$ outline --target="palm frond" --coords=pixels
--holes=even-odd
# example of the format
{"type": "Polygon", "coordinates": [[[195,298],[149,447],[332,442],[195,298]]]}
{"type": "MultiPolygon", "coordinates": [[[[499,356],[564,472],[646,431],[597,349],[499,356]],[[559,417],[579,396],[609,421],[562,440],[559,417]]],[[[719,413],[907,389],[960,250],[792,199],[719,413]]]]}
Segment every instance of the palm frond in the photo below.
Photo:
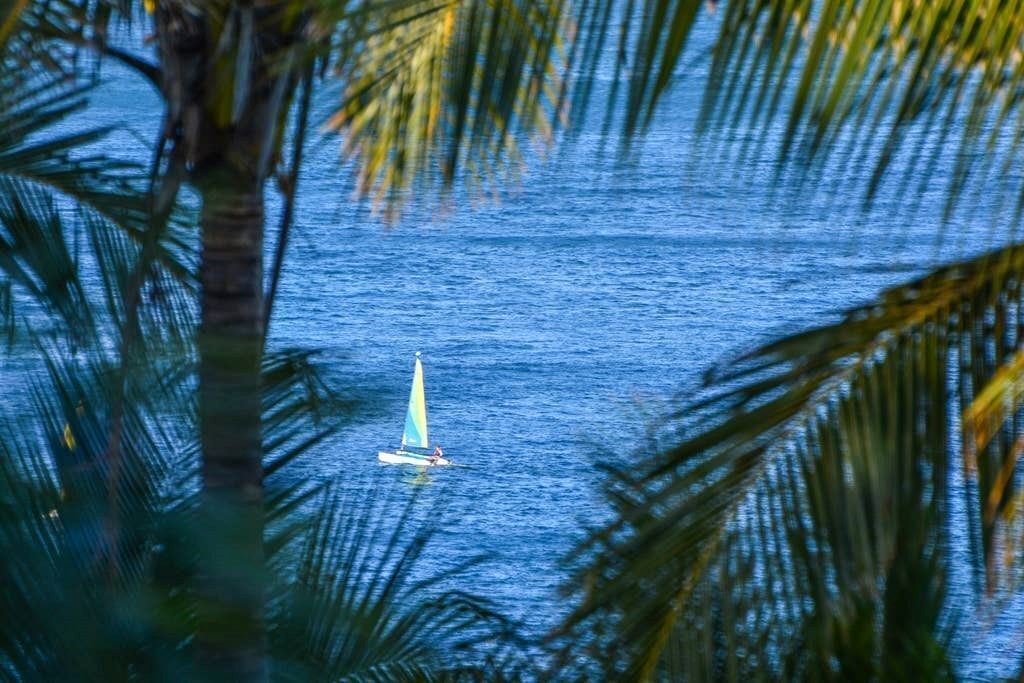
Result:
{"type": "Polygon", "coordinates": [[[1019,6],[983,0],[965,2],[895,3],[884,0],[857,3],[805,0],[786,2],[746,0],[727,3],[715,49],[701,119],[703,127],[726,131],[742,125],[759,132],[756,145],[741,145],[740,158],[746,158],[764,146],[777,147],[782,157],[814,162],[820,169],[831,158],[828,173],[838,183],[856,182],[866,201],[873,200],[883,179],[895,173],[893,180],[916,196],[940,184],[947,199],[947,217],[969,191],[979,190],[985,200],[978,205],[1012,210],[1021,188],[1005,174],[1019,160],[1022,125],[1019,92],[1024,73],[1018,57],[1024,38],[1019,6]]]}
{"type": "Polygon", "coordinates": [[[515,641],[510,639],[511,627],[488,602],[464,592],[430,587],[441,579],[451,580],[480,558],[461,558],[461,563],[423,575],[421,560],[439,520],[436,509],[427,514],[412,496],[405,504],[378,490],[368,497],[364,491],[343,493],[337,485],[322,492],[315,505],[316,516],[300,558],[295,583],[283,586],[276,601],[282,613],[272,646],[285,678],[300,680],[429,680],[478,679],[485,674],[482,663],[491,662],[495,676],[515,661],[515,641]]]}
{"type": "MultiPolygon", "coordinates": [[[[9,284],[15,285],[29,296],[35,304],[50,311],[58,324],[63,325],[80,342],[95,331],[84,289],[78,275],[77,265],[66,239],[67,229],[50,196],[37,188],[18,181],[12,181],[0,176],[0,270],[9,284]]],[[[9,322],[14,323],[13,290],[9,289],[8,306],[12,308],[9,322]]]]}
{"type": "Polygon", "coordinates": [[[13,294],[13,288],[12,283],[8,280],[0,281],[0,330],[6,339],[9,351],[14,341],[16,330],[16,319],[14,311],[13,294]]]}
{"type": "Polygon", "coordinates": [[[111,457],[110,411],[117,373],[111,362],[94,355],[85,360],[65,359],[61,345],[40,344],[47,371],[33,383],[29,413],[5,418],[0,425],[0,489],[4,494],[0,513],[0,543],[10,550],[2,570],[10,588],[5,594],[4,614],[18,616],[0,620],[3,666],[9,675],[21,680],[73,677],[94,680],[131,677],[147,671],[155,675],[185,675],[190,665],[179,648],[187,633],[188,613],[164,609],[188,584],[151,582],[152,567],[161,561],[167,529],[176,524],[169,515],[177,509],[167,504],[165,483],[174,442],[151,407],[161,404],[151,387],[131,389],[123,417],[123,432],[117,458],[111,457]]]}
{"type": "Polygon", "coordinates": [[[561,116],[559,96],[564,58],[562,43],[570,20],[564,3],[541,0],[503,0],[497,3],[474,0],[402,0],[384,3],[363,3],[325,12],[320,21],[331,31],[339,23],[337,43],[342,46],[337,63],[338,76],[345,87],[342,104],[327,126],[345,135],[345,155],[357,158],[360,191],[373,194],[379,201],[398,199],[417,179],[449,186],[457,179],[484,185],[492,173],[520,160],[518,147],[524,133],[550,137],[561,116]]]}
{"type": "Polygon", "coordinates": [[[618,520],[593,535],[580,552],[587,558],[575,579],[586,591],[562,634],[592,650],[605,675],[649,678],[664,667],[684,667],[691,675],[740,676],[770,673],[772,677],[933,677],[951,675],[944,647],[950,626],[945,617],[945,569],[953,540],[948,533],[950,497],[962,487],[971,521],[963,536],[971,545],[953,551],[973,558],[979,589],[1015,586],[1021,578],[1019,511],[1013,502],[1020,478],[1000,473],[1018,471],[1019,412],[1014,411],[983,447],[969,442],[967,463],[961,460],[962,426],[957,416],[981,394],[1022,344],[1019,325],[1024,248],[1017,246],[943,268],[917,281],[884,292],[875,303],[849,312],[842,322],[787,337],[759,349],[710,376],[710,396],[691,404],[682,416],[680,431],[665,436],[677,444],[658,448],[639,470],[618,472],[607,490],[618,520]],[[961,476],[968,485],[952,488],[961,476]]]}
{"type": "Polygon", "coordinates": [[[266,354],[263,361],[262,382],[264,469],[264,483],[267,499],[265,545],[267,556],[276,567],[296,560],[286,549],[302,536],[311,523],[302,513],[311,498],[321,494],[321,482],[303,482],[297,486],[292,465],[354,418],[359,406],[357,401],[340,396],[323,375],[323,368],[316,365],[316,352],[300,349],[287,349],[266,354]]]}
{"type": "Polygon", "coordinates": [[[141,168],[136,164],[119,160],[95,151],[95,145],[109,133],[109,129],[102,128],[60,135],[39,135],[85,106],[84,90],[69,85],[61,78],[42,82],[23,79],[17,75],[9,76],[6,72],[0,76],[7,96],[0,101],[0,175],[50,188],[81,203],[116,223],[138,231],[147,223],[148,209],[146,197],[137,188],[144,178],[141,168]]]}
{"type": "Polygon", "coordinates": [[[300,349],[288,349],[266,354],[263,363],[263,422],[265,451],[268,455],[264,467],[265,476],[271,477],[300,453],[334,432],[340,426],[339,419],[350,418],[358,406],[355,401],[342,399],[330,386],[315,362],[316,352],[300,349]]]}
{"type": "Polygon", "coordinates": [[[1,7],[0,17],[4,17],[0,23],[0,45],[6,44],[8,40],[15,32],[19,24],[28,4],[27,0],[6,0],[1,7]]]}

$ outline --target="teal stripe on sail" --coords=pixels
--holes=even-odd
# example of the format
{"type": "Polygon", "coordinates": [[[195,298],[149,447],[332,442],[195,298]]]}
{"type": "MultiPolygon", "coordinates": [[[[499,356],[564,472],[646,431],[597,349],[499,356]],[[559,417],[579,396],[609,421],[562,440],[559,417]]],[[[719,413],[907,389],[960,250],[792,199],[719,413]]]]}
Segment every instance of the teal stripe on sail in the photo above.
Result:
{"type": "Polygon", "coordinates": [[[428,448],[429,446],[422,366],[417,352],[414,375],[401,445],[422,448],[428,448]]]}

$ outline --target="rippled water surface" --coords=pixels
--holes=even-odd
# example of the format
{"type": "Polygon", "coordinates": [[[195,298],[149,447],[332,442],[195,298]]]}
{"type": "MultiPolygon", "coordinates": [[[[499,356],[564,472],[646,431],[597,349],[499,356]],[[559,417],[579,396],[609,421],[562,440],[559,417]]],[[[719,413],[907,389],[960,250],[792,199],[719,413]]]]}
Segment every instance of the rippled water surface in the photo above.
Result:
{"type": "MultiPolygon", "coordinates": [[[[532,167],[499,202],[461,203],[437,213],[415,201],[402,221],[386,227],[350,201],[350,186],[337,161],[337,141],[312,144],[301,181],[297,218],[272,329],[273,347],[316,347],[337,386],[367,401],[360,417],[294,468],[292,477],[340,478],[343,486],[358,491],[371,482],[425,492],[446,520],[424,571],[483,552],[491,558],[459,579],[459,586],[491,597],[538,635],[551,627],[567,606],[555,589],[566,576],[559,563],[581,534],[582,524],[602,519],[598,458],[632,459],[643,429],[689,391],[711,363],[779,334],[836,318],[838,313],[946,258],[985,248],[994,239],[987,231],[954,224],[951,238],[937,242],[934,215],[900,226],[891,223],[902,196],[889,191],[869,215],[824,209],[855,205],[860,198],[832,185],[798,202],[770,192],[771,166],[707,162],[692,173],[691,157],[709,154],[693,141],[693,111],[700,100],[701,60],[670,97],[634,165],[616,166],[609,155],[598,159],[598,123],[588,124],[569,151],[532,167]],[[395,446],[401,433],[414,353],[423,352],[431,434],[463,467],[431,472],[425,480],[376,462],[377,449],[395,446]]],[[[160,114],[156,100],[144,85],[115,75],[88,114],[93,122],[122,123],[150,141],[160,114]]],[[[984,678],[1012,673],[999,655],[964,636],[955,640],[963,655],[962,674],[984,678]]],[[[971,634],[993,629],[1019,645],[1019,623],[984,620],[971,634]]],[[[954,573],[952,591],[962,606],[974,600],[964,574],[954,573]]],[[[145,158],[141,140],[123,133],[118,139],[145,158]]],[[[332,102],[324,97],[317,113],[325,116],[332,102]]]]}

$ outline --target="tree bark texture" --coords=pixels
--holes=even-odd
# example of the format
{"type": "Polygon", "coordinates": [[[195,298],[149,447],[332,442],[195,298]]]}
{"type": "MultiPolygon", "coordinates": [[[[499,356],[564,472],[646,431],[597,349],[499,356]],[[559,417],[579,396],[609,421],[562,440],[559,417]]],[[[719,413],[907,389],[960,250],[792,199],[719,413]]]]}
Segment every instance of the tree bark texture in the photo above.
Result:
{"type": "Polygon", "coordinates": [[[199,644],[203,670],[235,680],[265,680],[263,620],[264,587],[262,451],[260,369],[263,338],[262,273],[263,202],[262,183],[235,184],[219,180],[207,183],[203,193],[202,226],[200,364],[200,424],[202,451],[202,525],[199,644]]]}
{"type": "Polygon", "coordinates": [[[168,126],[164,135],[188,157],[191,184],[199,190],[202,202],[201,304],[199,388],[200,437],[202,449],[202,490],[198,533],[199,553],[197,648],[201,673],[217,680],[256,681],[268,679],[264,617],[265,588],[264,521],[261,409],[261,367],[264,332],[263,283],[264,186],[276,158],[286,108],[297,85],[289,51],[298,38],[298,27],[276,2],[260,1],[199,4],[160,3],[155,17],[168,126]]]}

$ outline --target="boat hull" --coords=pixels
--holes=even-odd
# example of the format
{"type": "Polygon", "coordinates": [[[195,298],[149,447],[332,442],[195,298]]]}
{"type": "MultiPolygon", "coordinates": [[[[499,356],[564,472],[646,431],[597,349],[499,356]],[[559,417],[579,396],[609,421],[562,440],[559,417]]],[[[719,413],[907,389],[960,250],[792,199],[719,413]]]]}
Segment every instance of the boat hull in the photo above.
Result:
{"type": "Polygon", "coordinates": [[[434,459],[429,456],[421,455],[405,451],[389,452],[382,451],[377,454],[380,462],[391,464],[400,464],[424,467],[451,465],[451,461],[445,458],[440,458],[434,459]]]}

